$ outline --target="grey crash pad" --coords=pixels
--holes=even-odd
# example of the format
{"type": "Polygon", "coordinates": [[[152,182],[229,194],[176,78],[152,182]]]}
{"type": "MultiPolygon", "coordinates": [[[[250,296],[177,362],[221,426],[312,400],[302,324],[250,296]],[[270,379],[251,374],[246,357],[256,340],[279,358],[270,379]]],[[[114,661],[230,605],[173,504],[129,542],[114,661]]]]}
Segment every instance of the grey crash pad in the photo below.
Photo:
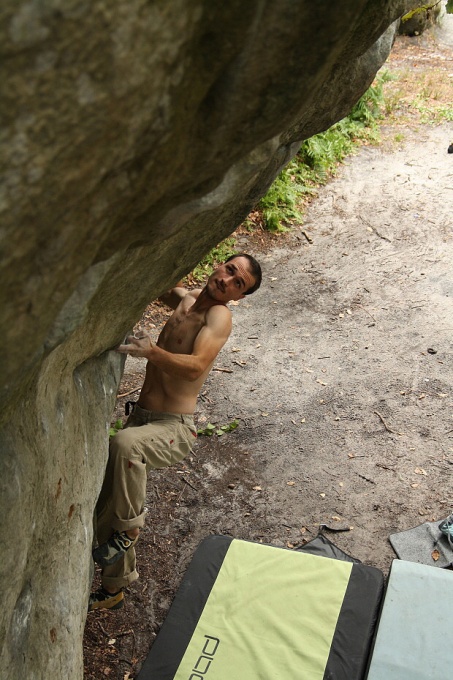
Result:
{"type": "Polygon", "coordinates": [[[406,531],[390,535],[389,540],[398,557],[403,560],[431,566],[435,566],[443,568],[453,565],[453,551],[449,545],[448,538],[439,531],[438,526],[441,522],[441,520],[434,522],[426,522],[416,527],[406,531]]]}
{"type": "Polygon", "coordinates": [[[453,664],[451,640],[451,632],[453,628],[453,572],[411,562],[394,560],[391,569],[383,607],[377,633],[367,680],[446,680],[453,677],[453,664]]]}

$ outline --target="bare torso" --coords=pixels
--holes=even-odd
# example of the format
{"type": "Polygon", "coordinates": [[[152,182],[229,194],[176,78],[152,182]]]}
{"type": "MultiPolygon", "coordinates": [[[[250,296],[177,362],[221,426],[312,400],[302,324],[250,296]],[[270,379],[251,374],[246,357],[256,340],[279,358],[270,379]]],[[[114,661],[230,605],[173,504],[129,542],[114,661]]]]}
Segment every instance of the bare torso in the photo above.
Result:
{"type": "MultiPolygon", "coordinates": [[[[192,381],[170,375],[149,361],[146,368],[146,376],[138,402],[141,407],[151,411],[192,414],[195,410],[198,394],[213,365],[212,361],[196,380],[192,381]]],[[[195,341],[200,331],[206,325],[206,316],[209,310],[193,311],[192,307],[200,291],[193,291],[184,296],[180,303],[161,331],[156,346],[174,354],[191,354],[193,350],[195,341]]]]}

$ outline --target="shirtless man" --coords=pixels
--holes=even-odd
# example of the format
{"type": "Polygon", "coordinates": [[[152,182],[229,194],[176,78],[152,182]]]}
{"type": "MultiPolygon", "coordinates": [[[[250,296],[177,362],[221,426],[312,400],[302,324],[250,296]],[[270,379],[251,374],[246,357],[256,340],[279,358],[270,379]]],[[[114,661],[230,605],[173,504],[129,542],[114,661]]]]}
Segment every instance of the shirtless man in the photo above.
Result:
{"type": "Polygon", "coordinates": [[[93,551],[93,558],[102,568],[102,587],[90,596],[89,611],[96,609],[119,609],[124,603],[122,588],[138,579],[134,547],[145,520],[146,483],[149,470],[163,468],[180,461],[192,450],[196,435],[193,416],[199,392],[219,352],[229,337],[232,326],[232,316],[225,303],[240,299],[256,290],[261,282],[261,269],[257,261],[248,254],[238,254],[229,259],[212,274],[203,289],[190,291],[178,286],[161,298],[167,304],[175,310],[160,334],[156,345],[145,332],[138,337],[129,336],[126,343],[116,348],[119,352],[147,359],[146,376],[138,401],[124,428],[111,439],[106,474],[96,510],[98,547],[93,551]]]}

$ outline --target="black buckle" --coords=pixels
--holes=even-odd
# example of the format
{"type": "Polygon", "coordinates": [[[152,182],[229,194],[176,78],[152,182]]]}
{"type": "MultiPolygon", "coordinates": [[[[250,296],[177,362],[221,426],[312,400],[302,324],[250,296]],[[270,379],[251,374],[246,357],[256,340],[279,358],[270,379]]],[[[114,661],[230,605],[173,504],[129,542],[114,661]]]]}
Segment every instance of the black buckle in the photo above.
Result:
{"type": "Polygon", "coordinates": [[[125,414],[127,417],[130,413],[131,411],[133,414],[137,402],[133,401],[127,401],[125,404],[125,414]]]}

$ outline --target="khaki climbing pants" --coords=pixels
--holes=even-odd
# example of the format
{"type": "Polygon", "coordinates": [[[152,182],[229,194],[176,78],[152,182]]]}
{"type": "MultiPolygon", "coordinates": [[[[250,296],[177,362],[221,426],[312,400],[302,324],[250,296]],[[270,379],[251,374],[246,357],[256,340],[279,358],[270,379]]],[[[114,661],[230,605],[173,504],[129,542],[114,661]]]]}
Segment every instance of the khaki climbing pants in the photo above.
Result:
{"type": "MultiPolygon", "coordinates": [[[[180,461],[192,450],[197,435],[192,415],[150,412],[136,405],[134,411],[127,421],[124,429],[119,431],[110,441],[108,462],[103,485],[96,508],[96,532],[99,545],[107,541],[114,530],[123,531],[144,527],[147,476],[151,470],[164,468],[180,461]]],[[[102,584],[113,588],[125,586],[138,578],[136,567],[135,548],[131,546],[123,558],[114,564],[103,568],[102,584]]]]}

